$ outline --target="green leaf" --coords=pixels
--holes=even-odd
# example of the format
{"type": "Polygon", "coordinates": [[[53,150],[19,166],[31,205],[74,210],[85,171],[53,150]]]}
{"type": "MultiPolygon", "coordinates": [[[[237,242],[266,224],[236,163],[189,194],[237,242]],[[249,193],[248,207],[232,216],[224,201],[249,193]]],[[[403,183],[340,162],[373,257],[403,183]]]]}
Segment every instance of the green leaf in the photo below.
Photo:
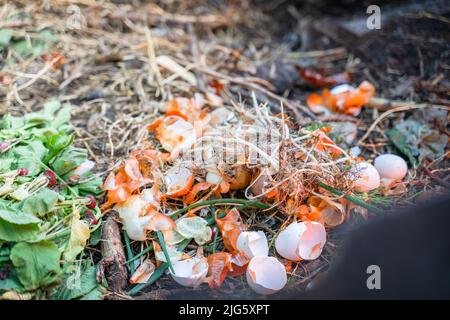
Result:
{"type": "Polygon", "coordinates": [[[18,243],[12,248],[10,257],[16,270],[18,278],[24,287],[28,290],[33,290],[41,287],[45,287],[57,281],[61,274],[60,263],[60,253],[57,246],[53,242],[47,241],[43,241],[35,243],[18,243]]]}
{"type": "Polygon", "coordinates": [[[52,122],[52,126],[56,128],[60,128],[64,125],[68,124],[70,120],[71,116],[71,107],[67,105],[59,109],[60,110],[56,113],[54,118],[52,122]]]}
{"type": "Polygon", "coordinates": [[[23,212],[35,215],[42,217],[52,210],[57,202],[58,198],[58,194],[55,192],[47,188],[43,188],[37,193],[33,195],[26,198],[20,202],[18,206],[23,212]]]}
{"type": "Polygon", "coordinates": [[[65,150],[56,158],[52,164],[52,168],[56,174],[62,177],[67,174],[74,170],[80,164],[87,160],[87,151],[83,149],[72,147],[70,147],[65,150]]]}
{"type": "Polygon", "coordinates": [[[13,34],[13,30],[9,29],[0,29],[0,52],[6,48],[8,46],[13,34]]]}
{"type": "Polygon", "coordinates": [[[18,210],[16,210],[6,205],[5,203],[1,202],[0,205],[0,218],[10,223],[20,225],[36,224],[40,222],[41,220],[33,215],[28,213],[22,212],[18,210]]]}
{"type": "Polygon", "coordinates": [[[0,240],[11,241],[15,242],[22,241],[34,241],[38,239],[42,234],[40,229],[38,225],[34,223],[26,224],[19,224],[11,223],[1,218],[0,219],[0,240]]]}
{"type": "Polygon", "coordinates": [[[47,152],[47,150],[41,141],[34,140],[30,142],[30,143],[26,145],[22,145],[18,146],[13,149],[14,155],[17,160],[17,168],[27,168],[30,176],[34,176],[40,173],[41,169],[42,171],[41,163],[47,152]]]}
{"type": "Polygon", "coordinates": [[[8,129],[6,130],[12,129],[16,129],[22,127],[24,124],[24,118],[22,117],[17,117],[11,115],[11,114],[7,114],[3,117],[1,127],[2,125],[2,129],[8,129]]]}
{"type": "MultiPolygon", "coordinates": [[[[75,187],[78,189],[80,195],[98,195],[102,192],[101,187],[103,183],[101,178],[95,178],[79,184],[75,187]]],[[[92,177],[95,175],[91,174],[86,177],[92,177]]]]}
{"type": "Polygon", "coordinates": [[[59,132],[59,133],[49,135],[45,140],[44,143],[48,150],[47,156],[46,157],[43,163],[47,163],[59,154],[66,148],[70,145],[71,145],[74,139],[74,135],[67,135],[67,134],[63,132],[59,132]]]}
{"type": "Polygon", "coordinates": [[[0,173],[1,173],[12,170],[11,169],[11,167],[15,160],[13,155],[9,150],[8,152],[2,153],[0,153],[0,173]]]}
{"type": "Polygon", "coordinates": [[[98,228],[94,230],[96,231],[91,232],[91,237],[90,235],[89,244],[91,246],[95,246],[100,243],[101,237],[101,228],[98,228]]]}
{"type": "Polygon", "coordinates": [[[58,40],[56,36],[48,29],[44,29],[37,34],[37,36],[30,39],[21,38],[13,40],[11,42],[13,48],[18,54],[24,58],[29,58],[29,57],[43,54],[48,48],[51,44],[58,40]]]}
{"type": "Polygon", "coordinates": [[[87,294],[80,298],[80,300],[103,300],[104,291],[100,285],[97,286],[97,287],[87,294]]]}
{"type": "Polygon", "coordinates": [[[58,300],[68,300],[77,299],[89,294],[93,291],[97,289],[98,285],[96,281],[96,266],[90,266],[80,273],[81,268],[77,268],[70,274],[65,278],[64,285],[61,286],[56,294],[51,298],[58,300]]]}
{"type": "Polygon", "coordinates": [[[14,291],[18,293],[21,293],[25,291],[24,287],[21,284],[19,280],[16,276],[11,276],[10,274],[7,279],[0,281],[0,292],[9,291],[14,291]]]}
{"type": "Polygon", "coordinates": [[[407,138],[397,129],[396,128],[392,128],[392,129],[386,131],[386,134],[392,142],[397,149],[408,158],[411,164],[415,167],[419,164],[413,153],[413,151],[407,142],[407,138]]]}

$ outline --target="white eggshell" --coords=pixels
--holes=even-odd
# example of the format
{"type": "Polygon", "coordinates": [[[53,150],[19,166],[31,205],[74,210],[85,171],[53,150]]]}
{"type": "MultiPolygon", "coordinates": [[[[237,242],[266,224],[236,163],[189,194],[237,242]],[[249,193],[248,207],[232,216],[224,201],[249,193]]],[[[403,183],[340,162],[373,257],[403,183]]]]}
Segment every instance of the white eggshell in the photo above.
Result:
{"type": "Polygon", "coordinates": [[[356,180],[354,182],[354,187],[356,191],[361,192],[368,192],[377,188],[380,186],[380,176],[378,172],[374,166],[366,162],[359,162],[354,165],[351,171],[352,176],[356,176],[356,180]]]}
{"type": "Polygon", "coordinates": [[[374,162],[374,165],[378,172],[381,178],[392,179],[403,179],[407,173],[408,168],[406,161],[402,158],[396,155],[390,154],[385,154],[377,157],[374,162]]]}
{"type": "Polygon", "coordinates": [[[259,256],[251,259],[248,265],[246,273],[246,278],[249,285],[256,293],[263,295],[268,295],[276,293],[286,285],[287,281],[287,277],[285,268],[282,263],[273,257],[267,257],[259,256]]]}
{"type": "Polygon", "coordinates": [[[275,246],[277,253],[284,258],[292,261],[307,260],[313,260],[320,256],[321,253],[326,241],[326,232],[324,226],[317,222],[311,222],[294,222],[281,232],[278,236],[275,242],[275,246]]]}
{"type": "Polygon", "coordinates": [[[144,217],[139,217],[131,219],[125,220],[123,221],[124,225],[124,229],[125,229],[130,239],[138,241],[145,241],[146,239],[146,228],[151,219],[151,217],[147,216],[142,216],[144,217]]]}
{"type": "Polygon", "coordinates": [[[172,261],[174,272],[169,268],[169,271],[173,279],[179,284],[183,286],[190,287],[195,287],[202,283],[207,275],[208,271],[208,264],[205,258],[197,258],[195,257],[190,259],[176,261],[172,261]]]}
{"type": "Polygon", "coordinates": [[[257,256],[268,256],[269,248],[267,239],[265,234],[261,231],[251,231],[247,232],[241,232],[237,240],[237,249],[242,252],[250,259],[257,256]]]}
{"type": "Polygon", "coordinates": [[[288,226],[288,227],[281,231],[275,241],[275,248],[279,255],[288,260],[297,261],[302,260],[298,253],[298,245],[301,236],[306,229],[306,225],[295,222],[288,226]]]}
{"type": "Polygon", "coordinates": [[[301,258],[305,260],[313,260],[318,258],[322,252],[324,246],[326,241],[326,232],[324,227],[322,224],[315,222],[300,222],[306,225],[305,230],[302,235],[298,247],[298,253],[301,258]]]}

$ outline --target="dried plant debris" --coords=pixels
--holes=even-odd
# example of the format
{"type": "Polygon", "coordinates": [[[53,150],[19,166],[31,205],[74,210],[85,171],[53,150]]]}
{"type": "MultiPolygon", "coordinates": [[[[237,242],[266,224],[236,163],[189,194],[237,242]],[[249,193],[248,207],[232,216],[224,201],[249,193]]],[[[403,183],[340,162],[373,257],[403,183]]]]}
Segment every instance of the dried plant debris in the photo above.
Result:
{"type": "MultiPolygon", "coordinates": [[[[154,2],[28,1],[16,0],[1,5],[0,12],[0,299],[124,299],[148,297],[157,298],[200,295],[204,298],[251,297],[305,289],[313,277],[325,271],[339,252],[341,237],[335,231],[341,224],[351,224],[378,214],[388,214],[388,209],[427,200],[426,194],[448,194],[448,97],[442,89],[447,82],[443,73],[428,75],[430,63],[422,67],[421,79],[397,75],[393,69],[374,68],[352,47],[338,47],[328,35],[313,36],[307,22],[287,37],[276,37],[287,32],[283,23],[249,1],[232,2],[158,1],[154,2]]],[[[280,5],[276,15],[303,17],[297,8],[280,5]]]]}

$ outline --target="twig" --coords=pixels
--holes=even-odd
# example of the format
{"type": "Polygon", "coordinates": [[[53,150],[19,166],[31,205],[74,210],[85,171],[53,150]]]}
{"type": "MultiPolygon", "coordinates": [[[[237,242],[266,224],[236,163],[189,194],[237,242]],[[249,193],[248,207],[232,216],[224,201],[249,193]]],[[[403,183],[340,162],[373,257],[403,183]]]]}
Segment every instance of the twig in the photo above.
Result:
{"type": "Polygon", "coordinates": [[[410,103],[409,105],[399,106],[395,108],[389,110],[380,115],[373,123],[369,128],[364,135],[358,142],[358,144],[360,144],[366,139],[367,139],[370,134],[376,127],[380,122],[392,113],[405,111],[417,109],[428,108],[426,107],[448,110],[450,110],[450,107],[446,106],[439,105],[425,104],[416,104],[410,103]]]}
{"type": "Polygon", "coordinates": [[[245,81],[239,78],[233,77],[199,66],[195,66],[194,69],[209,75],[213,77],[220,78],[228,81],[251,89],[262,93],[273,99],[277,100],[281,102],[293,112],[298,122],[301,122],[302,118],[299,112],[299,110],[305,114],[305,115],[314,120],[317,120],[317,117],[305,106],[299,103],[295,103],[272,92],[268,90],[263,88],[259,85],[251,82],[245,81]]]}

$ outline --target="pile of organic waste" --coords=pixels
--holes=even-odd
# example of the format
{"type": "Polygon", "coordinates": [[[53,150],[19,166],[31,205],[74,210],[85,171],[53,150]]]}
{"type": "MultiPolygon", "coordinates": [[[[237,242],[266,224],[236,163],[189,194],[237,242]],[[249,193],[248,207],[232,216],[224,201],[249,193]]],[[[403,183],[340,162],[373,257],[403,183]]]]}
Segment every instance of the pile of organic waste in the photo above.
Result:
{"type": "MultiPolygon", "coordinates": [[[[197,94],[192,98],[176,98],[168,102],[165,114],[148,125],[150,136],[139,149],[133,150],[117,171],[109,174],[102,187],[107,193],[107,200],[102,209],[112,208],[117,212],[127,237],[132,241],[140,242],[141,251],[135,254],[127,240],[132,286],[128,294],[135,294],[158,279],[168,269],[174,281],[184,286],[195,287],[207,282],[211,288],[220,287],[226,277],[246,274],[247,283],[256,293],[265,295],[277,292],[287,284],[287,271],[293,262],[318,259],[326,242],[326,230],[342,224],[353,207],[380,212],[370,201],[369,192],[384,192],[402,185],[407,172],[407,163],[397,155],[387,154],[377,157],[373,166],[362,158],[348,153],[329,138],[332,128],[324,124],[297,129],[290,123],[286,114],[273,115],[264,104],[259,104],[254,94],[251,108],[239,103],[227,108],[212,91],[205,95],[197,94]],[[265,221],[278,214],[281,221],[269,228],[248,227],[241,215],[247,219],[265,221]]],[[[365,82],[357,89],[347,85],[331,89],[328,99],[345,111],[358,112],[374,93],[375,89],[370,83],[365,82]]]]}
{"type": "Polygon", "coordinates": [[[384,5],[383,30],[370,30],[359,24],[367,11],[351,2],[345,8],[318,0],[292,3],[288,1],[36,1],[14,0],[0,4],[0,299],[149,299],[198,298],[204,299],[278,297],[307,290],[318,282],[341,253],[342,229],[395,209],[427,202],[431,196],[449,194],[449,154],[448,41],[444,29],[447,17],[428,1],[419,7],[425,11],[402,15],[384,5]]]}
{"type": "Polygon", "coordinates": [[[95,267],[84,251],[89,239],[100,227],[101,213],[97,204],[96,196],[100,193],[101,180],[91,172],[95,163],[89,160],[86,150],[73,146],[74,137],[73,128],[69,123],[71,110],[69,106],[63,105],[56,101],[45,103],[42,111],[21,116],[4,115],[1,122],[0,139],[0,258],[1,275],[0,288],[3,298],[14,299],[39,298],[63,299],[87,298],[91,299],[101,297],[101,288],[95,278],[95,267]]]}

